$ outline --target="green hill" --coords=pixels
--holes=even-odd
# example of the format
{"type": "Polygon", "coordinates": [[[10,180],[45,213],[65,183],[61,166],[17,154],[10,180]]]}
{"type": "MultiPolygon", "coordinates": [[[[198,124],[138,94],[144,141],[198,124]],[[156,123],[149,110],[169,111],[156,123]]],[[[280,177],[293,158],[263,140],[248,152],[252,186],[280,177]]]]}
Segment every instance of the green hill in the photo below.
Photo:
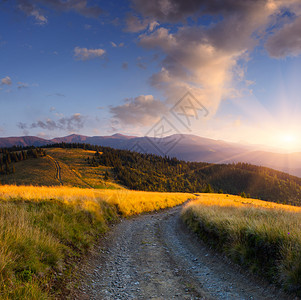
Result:
{"type": "Polygon", "coordinates": [[[7,175],[0,175],[0,182],[4,184],[47,185],[47,186],[60,185],[99,189],[108,188],[127,188],[135,190],[169,192],[187,192],[191,193],[204,192],[217,192],[248,196],[264,200],[293,205],[301,205],[301,178],[267,168],[242,163],[234,164],[213,164],[181,161],[175,158],[163,157],[150,154],[142,154],[124,150],[118,150],[106,147],[102,147],[85,144],[69,144],[61,143],[45,147],[47,155],[15,163],[15,172],[7,175]]]}

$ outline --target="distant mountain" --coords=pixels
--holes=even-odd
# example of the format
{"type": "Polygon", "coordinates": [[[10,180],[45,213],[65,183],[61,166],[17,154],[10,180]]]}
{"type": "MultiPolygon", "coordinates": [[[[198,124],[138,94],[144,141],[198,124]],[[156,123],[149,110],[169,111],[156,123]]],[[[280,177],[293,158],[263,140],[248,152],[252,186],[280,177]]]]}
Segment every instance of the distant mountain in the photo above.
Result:
{"type": "Polygon", "coordinates": [[[155,154],[163,156],[166,155],[188,161],[219,163],[245,162],[272,168],[292,174],[301,177],[301,153],[290,153],[288,154],[264,151],[262,146],[246,145],[205,138],[193,135],[174,135],[162,138],[138,137],[119,134],[115,134],[111,136],[86,136],[73,134],[68,136],[56,138],[49,140],[31,136],[0,138],[0,147],[23,146],[42,146],[48,144],[59,143],[63,142],[68,143],[84,143],[121,149],[126,149],[135,151],[155,154]]]}
{"type": "Polygon", "coordinates": [[[4,147],[21,146],[34,146],[38,147],[52,142],[45,140],[45,139],[33,136],[24,136],[22,137],[14,137],[0,138],[0,147],[4,147]]]}

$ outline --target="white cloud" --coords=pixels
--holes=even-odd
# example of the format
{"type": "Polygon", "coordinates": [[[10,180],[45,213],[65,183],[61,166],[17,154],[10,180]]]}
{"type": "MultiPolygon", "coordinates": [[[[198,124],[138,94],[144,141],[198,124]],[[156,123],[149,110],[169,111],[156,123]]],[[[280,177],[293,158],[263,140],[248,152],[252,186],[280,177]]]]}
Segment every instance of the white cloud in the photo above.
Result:
{"type": "Polygon", "coordinates": [[[11,85],[12,83],[12,81],[10,77],[8,76],[7,76],[1,79],[1,85],[11,85]]]}
{"type": "Polygon", "coordinates": [[[87,60],[103,56],[104,55],[106,51],[102,49],[89,49],[85,48],[75,47],[74,52],[74,57],[79,60],[87,60]]]}

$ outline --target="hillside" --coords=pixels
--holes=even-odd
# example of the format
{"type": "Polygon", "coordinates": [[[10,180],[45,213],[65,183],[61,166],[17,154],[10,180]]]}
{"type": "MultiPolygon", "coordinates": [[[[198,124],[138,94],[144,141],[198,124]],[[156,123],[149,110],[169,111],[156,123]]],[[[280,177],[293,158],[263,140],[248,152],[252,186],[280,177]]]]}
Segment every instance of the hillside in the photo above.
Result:
{"type": "Polygon", "coordinates": [[[49,186],[71,186],[84,188],[109,189],[122,189],[124,188],[109,179],[105,180],[104,177],[106,172],[110,173],[111,167],[101,166],[92,169],[85,160],[94,155],[96,151],[92,151],[80,149],[71,149],[53,148],[51,149],[47,149],[47,155],[43,157],[33,158],[15,163],[13,164],[16,172],[5,175],[0,175],[0,183],[7,184],[49,186]]]}
{"type": "Polygon", "coordinates": [[[101,189],[119,189],[128,188],[134,190],[169,192],[187,192],[191,193],[202,192],[217,192],[248,196],[269,201],[295,205],[301,205],[301,179],[272,169],[246,164],[213,164],[181,161],[174,158],[163,157],[149,154],[142,154],[125,150],[116,150],[106,147],[97,147],[85,144],[52,144],[46,148],[47,156],[14,163],[15,172],[8,175],[0,175],[1,184],[34,185],[41,185],[54,186],[59,185],[101,189]]]}
{"type": "Polygon", "coordinates": [[[32,145],[37,146],[48,145],[58,143],[84,143],[88,144],[116,148],[114,149],[134,150],[146,153],[161,155],[167,154],[171,157],[175,157],[182,160],[197,162],[220,163],[232,163],[243,162],[268,167],[294,175],[301,177],[301,153],[281,153],[278,149],[274,149],[266,146],[254,145],[248,145],[233,143],[186,134],[174,135],[162,138],[140,137],[130,136],[119,134],[115,134],[111,136],[88,136],[72,134],[68,136],[56,138],[49,140],[36,137],[18,137],[0,138],[0,147],[11,147],[15,145],[22,146],[28,146],[32,145]],[[163,145],[169,145],[173,145],[172,149],[163,145]]]}

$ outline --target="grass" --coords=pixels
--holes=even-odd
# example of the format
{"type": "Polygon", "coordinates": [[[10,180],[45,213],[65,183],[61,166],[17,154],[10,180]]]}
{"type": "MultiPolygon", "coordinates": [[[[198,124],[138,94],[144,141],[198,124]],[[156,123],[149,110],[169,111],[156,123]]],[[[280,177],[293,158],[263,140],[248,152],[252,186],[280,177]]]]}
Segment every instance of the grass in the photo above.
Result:
{"type": "Polygon", "coordinates": [[[12,186],[6,185],[0,187],[0,299],[49,299],[59,295],[60,291],[74,275],[78,266],[77,261],[91,249],[107,229],[110,222],[118,220],[120,216],[129,216],[153,210],[161,209],[179,204],[195,196],[188,194],[139,192],[118,190],[99,190],[65,187],[50,187],[12,186]]]}
{"type": "Polygon", "coordinates": [[[59,185],[59,182],[55,179],[56,171],[55,165],[53,163],[48,157],[40,157],[37,159],[31,158],[14,164],[16,172],[14,174],[4,175],[0,175],[0,182],[3,184],[7,184],[14,185],[12,184],[25,185],[33,185],[31,184],[40,185],[47,185],[52,186],[59,185]]]}
{"type": "Polygon", "coordinates": [[[89,157],[91,160],[95,153],[95,151],[91,151],[80,149],[71,149],[53,148],[45,149],[49,155],[59,162],[62,169],[62,180],[64,185],[69,186],[75,186],[84,188],[107,189],[125,189],[110,179],[109,181],[104,180],[104,175],[106,171],[111,172],[111,168],[103,166],[95,167],[90,166],[85,160],[89,157]]]}
{"type": "Polygon", "coordinates": [[[301,293],[301,208],[292,206],[278,204],[252,199],[247,199],[236,196],[213,194],[201,194],[197,200],[191,202],[185,206],[182,212],[182,217],[184,221],[193,231],[197,232],[205,242],[223,252],[233,260],[238,263],[245,266],[257,274],[262,274],[272,281],[283,287],[288,291],[301,293]]]}
{"type": "Polygon", "coordinates": [[[7,175],[0,175],[0,183],[10,185],[24,185],[47,186],[59,186],[61,185],[59,181],[56,177],[56,168],[54,160],[55,160],[59,163],[61,170],[61,178],[63,186],[100,189],[125,189],[111,179],[112,180],[105,180],[104,177],[106,171],[111,172],[111,168],[102,166],[97,167],[93,167],[88,164],[86,160],[89,156],[90,160],[94,156],[95,152],[81,149],[72,149],[50,148],[46,150],[48,156],[36,159],[32,158],[14,164],[16,173],[7,175]]]}

